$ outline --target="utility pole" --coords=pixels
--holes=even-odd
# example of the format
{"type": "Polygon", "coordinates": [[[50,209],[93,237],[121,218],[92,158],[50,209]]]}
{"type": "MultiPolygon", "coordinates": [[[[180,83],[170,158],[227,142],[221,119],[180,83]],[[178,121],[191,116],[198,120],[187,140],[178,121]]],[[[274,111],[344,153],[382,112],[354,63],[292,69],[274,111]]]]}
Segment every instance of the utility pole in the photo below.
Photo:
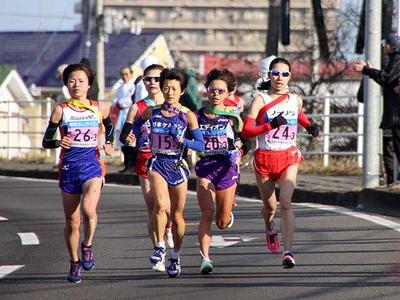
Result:
{"type": "Polygon", "coordinates": [[[91,0],[82,0],[82,31],[81,52],[81,57],[89,58],[91,43],[90,39],[91,33],[91,25],[92,9],[91,0]]]}
{"type": "Polygon", "coordinates": [[[105,96],[105,74],[104,51],[104,25],[103,4],[103,0],[96,0],[96,31],[97,35],[96,38],[96,69],[98,84],[99,92],[98,96],[99,100],[104,100],[105,96]]]}
{"type": "MultiPolygon", "coordinates": [[[[365,188],[374,188],[379,186],[379,147],[380,143],[379,124],[381,95],[379,85],[369,78],[364,77],[364,93],[365,97],[364,104],[364,138],[363,145],[364,151],[363,162],[363,171],[362,186],[365,188]]],[[[365,40],[366,60],[371,62],[372,66],[377,66],[380,70],[381,60],[381,51],[380,47],[381,35],[381,21],[382,1],[370,0],[366,0],[365,13],[365,40]]]]}
{"type": "Polygon", "coordinates": [[[270,2],[269,0],[268,15],[268,26],[267,33],[266,56],[274,55],[278,55],[279,32],[280,9],[280,0],[271,0],[270,2]]]}

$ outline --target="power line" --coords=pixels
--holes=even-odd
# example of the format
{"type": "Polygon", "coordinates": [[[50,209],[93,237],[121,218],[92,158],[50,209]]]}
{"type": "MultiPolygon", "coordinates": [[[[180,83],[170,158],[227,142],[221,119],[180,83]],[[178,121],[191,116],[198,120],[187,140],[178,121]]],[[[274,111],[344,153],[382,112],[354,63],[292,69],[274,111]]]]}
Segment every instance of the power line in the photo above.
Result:
{"type": "Polygon", "coordinates": [[[53,15],[41,15],[25,14],[14,12],[0,12],[0,16],[19,17],[29,18],[33,18],[54,19],[59,19],[61,18],[66,19],[75,20],[80,18],[80,15],[78,13],[75,18],[75,16],[71,16],[53,15]]]}

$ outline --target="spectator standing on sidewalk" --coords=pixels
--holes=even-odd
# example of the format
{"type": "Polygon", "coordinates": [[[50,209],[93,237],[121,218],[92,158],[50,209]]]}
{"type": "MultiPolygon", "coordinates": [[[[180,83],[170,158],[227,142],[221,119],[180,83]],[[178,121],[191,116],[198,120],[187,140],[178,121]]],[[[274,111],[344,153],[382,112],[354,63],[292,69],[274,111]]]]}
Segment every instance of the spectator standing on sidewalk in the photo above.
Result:
{"type": "Polygon", "coordinates": [[[280,189],[279,199],[281,216],[281,231],[283,236],[284,248],[282,256],[282,264],[284,268],[291,268],[295,266],[295,262],[291,247],[294,234],[294,215],[291,202],[296,181],[299,163],[303,158],[296,144],[298,116],[302,108],[302,99],[296,94],[288,93],[288,83],[291,77],[291,64],[285,59],[279,57],[271,61],[269,70],[270,88],[267,93],[260,93],[256,95],[251,104],[249,114],[245,121],[242,134],[244,138],[257,137],[258,147],[254,154],[254,166],[258,188],[263,202],[262,214],[265,222],[266,234],[266,242],[269,250],[274,253],[278,252],[280,248],[278,234],[273,220],[277,207],[275,192],[275,185],[277,181],[280,189]]]}
{"type": "MultiPolygon", "coordinates": [[[[120,74],[122,81],[116,92],[115,98],[112,104],[112,110],[119,108],[118,118],[117,118],[115,126],[116,136],[119,137],[127,116],[129,109],[133,103],[131,98],[135,90],[135,86],[133,77],[133,73],[130,66],[123,66],[120,70],[120,74]]],[[[118,138],[117,147],[121,149],[124,157],[124,168],[119,173],[129,172],[133,172],[133,168],[136,155],[136,146],[134,142],[132,145],[126,145],[121,143],[118,138]]]]}
{"type": "Polygon", "coordinates": [[[400,163],[400,98],[394,88],[399,85],[400,75],[400,37],[395,34],[390,34],[383,42],[384,52],[387,56],[387,61],[382,70],[372,68],[369,62],[361,61],[354,64],[354,70],[367,76],[379,84],[383,90],[383,112],[380,127],[383,131],[383,158],[387,185],[393,184],[398,179],[393,177],[394,171],[394,158],[395,156],[400,163]]]}
{"type": "Polygon", "coordinates": [[[97,101],[88,99],[87,94],[94,77],[88,66],[80,63],[67,66],[63,72],[63,82],[68,88],[71,98],[53,108],[48,125],[41,144],[47,149],[61,147],[59,170],[59,180],[66,224],[64,230],[64,235],[70,258],[70,271],[67,278],[70,282],[77,283],[81,281],[81,269],[92,270],[95,265],[92,246],[95,231],[97,224],[97,207],[105,175],[105,165],[99,158],[98,139],[104,124],[105,134],[105,143],[102,148],[107,156],[111,155],[114,136],[114,131],[112,123],[108,115],[108,110],[102,109],[97,101]],[[84,231],[84,238],[81,244],[81,259],[78,254],[80,235],[81,212],[83,217],[84,231]],[[54,138],[58,127],[61,135],[61,141],[54,138]]]}

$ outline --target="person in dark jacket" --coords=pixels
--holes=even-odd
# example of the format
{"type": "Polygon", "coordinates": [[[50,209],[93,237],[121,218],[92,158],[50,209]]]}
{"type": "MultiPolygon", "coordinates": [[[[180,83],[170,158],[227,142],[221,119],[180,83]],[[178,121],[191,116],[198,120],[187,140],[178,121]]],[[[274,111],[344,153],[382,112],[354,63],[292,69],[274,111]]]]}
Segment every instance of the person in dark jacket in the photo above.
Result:
{"type": "Polygon", "coordinates": [[[399,85],[400,75],[400,37],[393,33],[386,37],[382,44],[384,48],[384,52],[387,56],[387,60],[382,70],[372,68],[369,62],[362,61],[354,64],[354,70],[367,76],[382,86],[383,92],[383,112],[380,127],[383,131],[383,158],[387,185],[392,184],[398,178],[394,178],[394,156],[400,163],[400,97],[395,91],[395,87],[399,85]]]}

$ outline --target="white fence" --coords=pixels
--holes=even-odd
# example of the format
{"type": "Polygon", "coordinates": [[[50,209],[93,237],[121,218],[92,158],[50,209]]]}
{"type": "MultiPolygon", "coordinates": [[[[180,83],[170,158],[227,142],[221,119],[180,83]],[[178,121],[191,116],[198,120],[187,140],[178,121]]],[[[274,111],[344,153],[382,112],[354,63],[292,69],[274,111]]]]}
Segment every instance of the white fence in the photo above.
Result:
{"type": "MultiPolygon", "coordinates": [[[[349,156],[357,158],[360,168],[362,163],[363,115],[363,108],[354,97],[304,97],[304,107],[312,107],[311,112],[308,116],[320,129],[320,137],[315,138],[311,141],[309,136],[304,130],[300,130],[298,141],[303,154],[321,157],[324,166],[329,166],[329,159],[333,156],[349,156]]],[[[42,156],[49,157],[55,154],[51,151],[42,149],[41,142],[52,109],[56,103],[49,98],[28,103],[24,101],[0,101],[0,158],[9,159],[16,157],[22,158],[29,157],[33,158],[42,156]]],[[[103,101],[107,106],[111,101],[103,101]]]]}

